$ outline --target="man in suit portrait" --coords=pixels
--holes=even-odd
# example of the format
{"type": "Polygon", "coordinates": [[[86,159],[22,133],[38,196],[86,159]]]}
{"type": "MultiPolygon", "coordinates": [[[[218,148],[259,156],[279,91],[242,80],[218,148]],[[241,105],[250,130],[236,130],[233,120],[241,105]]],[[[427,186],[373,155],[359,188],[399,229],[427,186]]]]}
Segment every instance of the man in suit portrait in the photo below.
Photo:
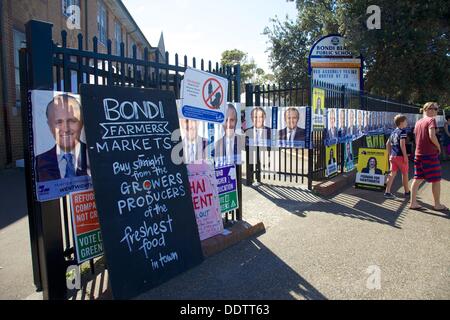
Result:
{"type": "Polygon", "coordinates": [[[83,125],[80,102],[75,97],[65,94],[61,94],[54,97],[48,104],[46,109],[47,123],[52,134],[55,140],[55,146],[49,150],[36,156],[35,162],[36,168],[36,178],[38,182],[41,182],[88,175],[88,164],[86,152],[86,144],[80,141],[80,136],[82,131],[83,125]]]}
{"type": "Polygon", "coordinates": [[[300,113],[296,108],[290,107],[285,111],[284,115],[286,126],[285,128],[278,131],[279,141],[283,144],[287,146],[293,146],[293,141],[300,141],[305,140],[305,129],[298,127],[298,123],[300,118],[300,113]]]}
{"type": "Polygon", "coordinates": [[[338,132],[338,136],[339,138],[343,138],[345,137],[347,133],[346,124],[345,109],[339,109],[339,124],[338,122],[339,127],[338,132]]]}
{"type": "Polygon", "coordinates": [[[351,136],[356,136],[357,130],[357,128],[355,122],[355,110],[353,109],[349,109],[348,112],[348,133],[351,136]]]}
{"type": "Polygon", "coordinates": [[[271,130],[269,127],[265,126],[266,114],[263,108],[259,107],[255,107],[251,112],[251,117],[253,126],[247,129],[246,132],[247,138],[253,140],[253,146],[270,146],[271,138],[271,130]]]}
{"type": "Polygon", "coordinates": [[[365,168],[362,169],[362,173],[374,175],[374,174],[378,175],[382,175],[382,170],[378,168],[377,167],[377,159],[374,157],[370,157],[365,168]]]}
{"type": "Polygon", "coordinates": [[[240,154],[243,147],[243,135],[236,135],[236,128],[238,121],[238,116],[237,111],[233,104],[227,104],[226,118],[223,127],[224,132],[224,136],[218,140],[215,144],[214,153],[214,157],[219,164],[233,164],[239,161],[240,154]]]}
{"type": "Polygon", "coordinates": [[[182,134],[183,140],[183,148],[184,160],[186,164],[200,163],[206,160],[207,140],[198,135],[198,121],[194,120],[186,119],[180,119],[180,126],[182,134]]]}
{"type": "Polygon", "coordinates": [[[333,139],[337,138],[336,118],[336,109],[328,109],[328,123],[327,138],[329,139],[333,139]]]}
{"type": "Polygon", "coordinates": [[[356,134],[358,137],[363,135],[364,131],[363,122],[363,112],[362,110],[358,110],[357,113],[357,127],[356,134]]]}

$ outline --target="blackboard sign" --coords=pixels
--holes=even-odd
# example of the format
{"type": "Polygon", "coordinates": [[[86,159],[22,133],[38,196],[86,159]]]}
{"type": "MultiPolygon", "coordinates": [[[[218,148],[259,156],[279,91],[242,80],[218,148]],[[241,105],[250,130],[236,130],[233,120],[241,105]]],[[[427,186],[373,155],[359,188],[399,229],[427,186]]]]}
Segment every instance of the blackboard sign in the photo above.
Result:
{"type": "Polygon", "coordinates": [[[179,125],[174,93],[167,91],[147,89],[81,85],[81,93],[89,159],[105,253],[114,298],[124,299],[133,297],[202,262],[203,258],[185,165],[175,165],[171,159],[172,148],[180,142],[171,140],[172,132],[179,129],[179,125]]]}

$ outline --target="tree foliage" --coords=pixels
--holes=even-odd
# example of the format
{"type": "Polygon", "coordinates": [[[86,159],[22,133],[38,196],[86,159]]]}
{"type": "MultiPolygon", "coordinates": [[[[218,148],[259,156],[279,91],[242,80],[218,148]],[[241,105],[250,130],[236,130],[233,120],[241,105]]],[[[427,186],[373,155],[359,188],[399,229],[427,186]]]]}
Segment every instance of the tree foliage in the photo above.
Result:
{"type": "Polygon", "coordinates": [[[241,68],[241,77],[242,91],[245,84],[250,82],[255,84],[273,82],[275,77],[271,74],[267,74],[263,69],[258,67],[253,58],[249,58],[247,53],[237,49],[233,49],[224,51],[221,56],[221,65],[233,65],[240,64],[241,68]]]}
{"type": "Polygon", "coordinates": [[[448,103],[450,91],[450,61],[449,40],[450,2],[443,0],[425,0],[421,1],[399,0],[393,1],[379,0],[375,3],[362,0],[296,0],[298,14],[295,20],[287,20],[281,21],[277,18],[272,20],[272,25],[266,28],[264,32],[268,37],[270,45],[269,50],[270,62],[278,81],[287,81],[302,82],[307,81],[307,59],[310,48],[314,42],[322,36],[331,33],[339,33],[346,37],[347,44],[357,54],[361,53],[365,59],[364,88],[373,93],[409,102],[421,103],[428,100],[437,100],[443,103],[448,103]],[[365,12],[370,4],[377,4],[381,10],[381,29],[368,30],[366,23],[370,15],[365,12]]]}

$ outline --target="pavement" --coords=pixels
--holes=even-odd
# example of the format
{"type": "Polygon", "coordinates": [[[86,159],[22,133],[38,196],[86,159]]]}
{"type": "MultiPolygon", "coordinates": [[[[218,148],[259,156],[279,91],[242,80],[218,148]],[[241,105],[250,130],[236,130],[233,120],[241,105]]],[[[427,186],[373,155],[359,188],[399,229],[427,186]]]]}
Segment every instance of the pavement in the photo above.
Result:
{"type": "Polygon", "coordinates": [[[26,195],[24,173],[24,169],[9,169],[0,171],[0,299],[24,299],[36,292],[33,282],[29,230],[27,211],[26,195]]]}
{"type": "MultiPolygon", "coordinates": [[[[264,234],[250,238],[206,259],[202,264],[141,295],[136,299],[286,299],[290,300],[319,299],[450,299],[450,215],[431,210],[431,185],[426,184],[421,188],[419,198],[428,209],[425,213],[408,210],[408,204],[401,196],[398,177],[394,189],[400,197],[396,200],[385,200],[382,192],[361,190],[349,187],[334,196],[320,197],[302,186],[293,184],[263,185],[243,188],[244,213],[242,218],[263,222],[266,230],[264,234]]],[[[2,219],[0,231],[0,288],[0,299],[27,298],[33,291],[26,220],[19,213],[17,219],[2,219]]],[[[450,207],[450,162],[443,164],[442,198],[444,203],[450,207]]],[[[2,204],[6,193],[8,201],[21,199],[18,190],[0,187],[2,204]]],[[[90,291],[106,291],[103,275],[99,285],[90,291]]],[[[0,184],[11,174],[10,180],[17,172],[0,173],[0,184]]],[[[8,209],[1,206],[1,214],[14,211],[13,206],[8,209]]]]}

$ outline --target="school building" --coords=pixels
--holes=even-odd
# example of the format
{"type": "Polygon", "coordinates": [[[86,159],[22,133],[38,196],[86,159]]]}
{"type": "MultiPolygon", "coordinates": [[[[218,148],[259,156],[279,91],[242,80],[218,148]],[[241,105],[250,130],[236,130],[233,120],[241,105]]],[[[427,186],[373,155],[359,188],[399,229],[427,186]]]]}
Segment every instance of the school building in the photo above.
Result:
{"type": "Polygon", "coordinates": [[[144,48],[149,48],[149,59],[155,60],[157,54],[160,62],[165,62],[165,50],[163,33],[160,37],[158,46],[152,47],[121,0],[1,0],[0,5],[0,144],[0,168],[13,167],[23,159],[23,143],[20,93],[19,60],[18,49],[26,46],[25,35],[25,23],[32,19],[46,21],[53,24],[53,38],[57,43],[61,38],[61,30],[67,30],[67,47],[78,48],[78,41],[77,37],[80,32],[83,36],[83,49],[92,50],[92,39],[95,35],[98,39],[98,52],[107,53],[107,39],[112,40],[112,54],[120,55],[120,43],[124,42],[125,56],[132,57],[132,49],[135,44],[137,48],[137,58],[143,59],[144,48]]]}

